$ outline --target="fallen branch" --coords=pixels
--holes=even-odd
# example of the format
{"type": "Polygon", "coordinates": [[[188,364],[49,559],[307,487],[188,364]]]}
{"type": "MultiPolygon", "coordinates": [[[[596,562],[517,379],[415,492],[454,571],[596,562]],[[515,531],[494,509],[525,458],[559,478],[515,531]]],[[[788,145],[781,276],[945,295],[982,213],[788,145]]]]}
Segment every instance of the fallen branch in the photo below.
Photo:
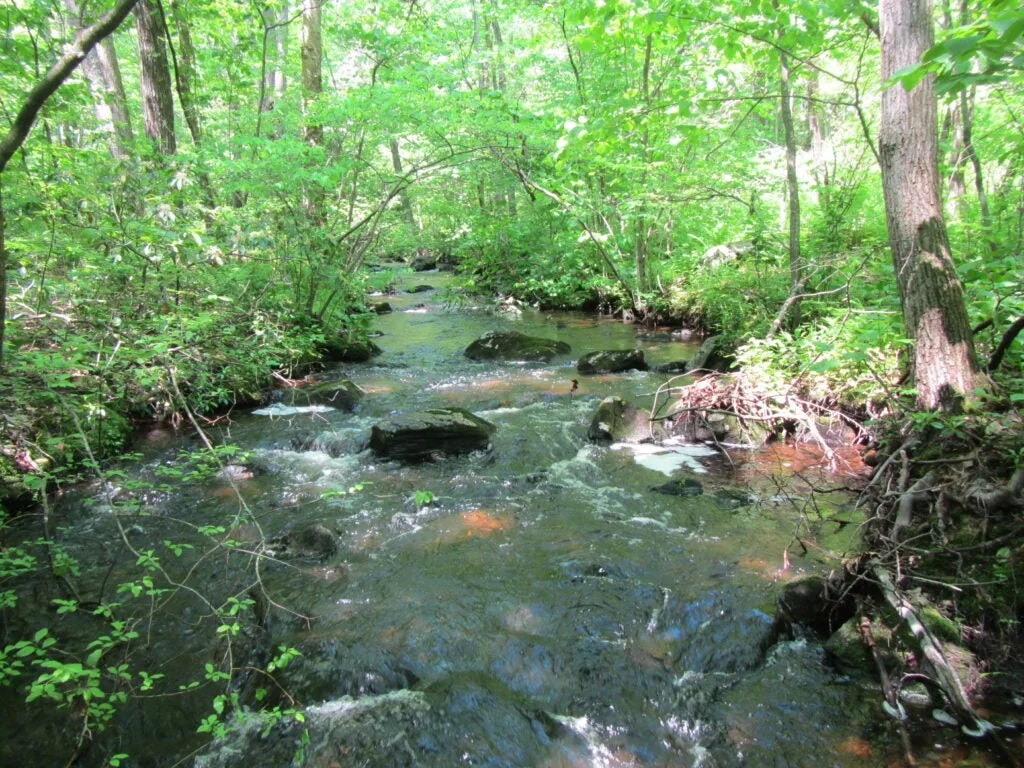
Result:
{"type": "Polygon", "coordinates": [[[995,726],[978,715],[969,702],[961,681],[947,660],[940,641],[931,633],[918,617],[911,604],[897,590],[887,570],[876,561],[871,570],[886,600],[905,622],[917,640],[924,658],[932,668],[933,677],[946,699],[964,733],[971,736],[980,737],[994,730],[995,726]]]}
{"type": "Polygon", "coordinates": [[[989,371],[995,371],[1001,363],[1005,353],[1016,337],[1024,328],[1024,315],[1015,320],[1003,335],[997,347],[991,356],[987,367],[989,371]]]}
{"type": "Polygon", "coordinates": [[[871,628],[871,620],[862,613],[858,623],[857,628],[863,643],[870,651],[878,672],[880,684],[887,706],[887,711],[896,719],[906,761],[911,766],[916,764],[913,755],[909,735],[904,723],[906,715],[898,698],[897,692],[892,685],[882,655],[875,642],[871,628]]]}

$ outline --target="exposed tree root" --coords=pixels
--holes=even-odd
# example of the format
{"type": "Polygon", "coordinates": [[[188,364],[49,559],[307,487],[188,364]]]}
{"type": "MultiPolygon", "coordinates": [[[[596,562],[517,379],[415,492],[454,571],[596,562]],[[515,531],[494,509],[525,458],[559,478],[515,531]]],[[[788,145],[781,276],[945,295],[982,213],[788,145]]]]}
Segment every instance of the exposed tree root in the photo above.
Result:
{"type": "MultiPolygon", "coordinates": [[[[1024,612],[1014,584],[1014,569],[1024,562],[1024,500],[1024,468],[1015,465],[1024,430],[1019,413],[1011,411],[950,419],[924,425],[908,422],[892,433],[876,458],[876,468],[857,502],[870,515],[864,530],[868,550],[852,567],[861,584],[870,583],[879,599],[875,609],[884,617],[886,606],[896,613],[906,641],[933,689],[940,692],[946,707],[967,735],[984,738],[996,728],[977,714],[971,698],[981,692],[981,678],[965,681],[951,660],[950,649],[969,648],[997,665],[1017,639],[1017,623],[1024,612]]],[[[1002,739],[992,739],[997,749],[1003,749],[1002,739]]]]}

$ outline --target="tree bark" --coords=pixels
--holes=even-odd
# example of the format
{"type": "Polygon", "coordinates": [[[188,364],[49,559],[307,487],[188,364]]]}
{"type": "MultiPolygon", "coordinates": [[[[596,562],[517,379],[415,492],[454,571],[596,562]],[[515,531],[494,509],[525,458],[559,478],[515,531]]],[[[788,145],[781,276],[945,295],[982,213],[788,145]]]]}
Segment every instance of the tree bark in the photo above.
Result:
{"type": "Polygon", "coordinates": [[[135,10],[141,71],[141,85],[145,131],[148,137],[155,142],[162,154],[173,154],[176,150],[176,141],[174,119],[171,76],[164,44],[165,28],[160,15],[152,0],[139,0],[135,10]]]}
{"type": "Polygon", "coordinates": [[[196,57],[187,16],[184,11],[180,0],[171,0],[170,6],[178,41],[178,48],[175,63],[175,79],[179,98],[188,128],[194,145],[198,147],[202,142],[202,123],[196,96],[198,85],[196,57]]]}
{"type": "Polygon", "coordinates": [[[302,104],[307,120],[304,131],[304,138],[308,143],[318,146],[323,145],[323,126],[309,116],[314,109],[314,105],[323,90],[322,79],[322,40],[321,36],[322,20],[320,0],[303,0],[303,8],[301,34],[302,104]]]}
{"type": "Polygon", "coordinates": [[[3,363],[5,332],[7,283],[7,254],[5,244],[5,214],[3,204],[3,173],[10,159],[26,139],[41,108],[49,98],[66,80],[97,44],[117,29],[138,0],[120,0],[116,5],[95,24],[77,31],[73,41],[65,46],[63,54],[26,96],[14,119],[8,132],[0,142],[0,367],[3,363]]]}
{"type": "MultiPolygon", "coordinates": [[[[940,200],[937,155],[937,106],[932,75],[908,92],[898,83],[883,91],[880,136],[881,167],[890,245],[899,288],[905,329],[913,344],[911,369],[919,408],[952,410],[981,383],[961,285],[953,263],[940,200]]],[[[934,37],[931,0],[880,0],[882,81],[889,80],[898,70],[919,62],[922,54],[932,46],[934,37]]]]}
{"type": "MultiPolygon", "coordinates": [[[[403,188],[399,195],[399,202],[408,223],[413,230],[418,229],[412,202],[407,190],[403,188]]],[[[389,144],[394,171],[399,180],[404,174],[399,144],[397,139],[391,137],[389,144]]]]}
{"type": "MultiPolygon", "coordinates": [[[[106,134],[112,156],[119,159],[127,158],[130,154],[132,132],[126,96],[112,39],[108,37],[98,43],[82,62],[82,68],[94,99],[94,110],[102,131],[106,134]]],[[[70,15],[80,24],[84,24],[77,0],[66,0],[65,5],[70,15]]]]}
{"type": "MultiPolygon", "coordinates": [[[[791,328],[796,326],[800,323],[801,310],[800,295],[803,289],[803,265],[800,247],[800,198],[797,171],[797,150],[793,119],[789,61],[787,55],[780,50],[780,109],[783,126],[786,152],[788,213],[788,230],[789,260],[791,284],[790,295],[793,300],[789,308],[789,319],[791,328]]],[[[772,328],[774,333],[779,328],[772,328]]]]}

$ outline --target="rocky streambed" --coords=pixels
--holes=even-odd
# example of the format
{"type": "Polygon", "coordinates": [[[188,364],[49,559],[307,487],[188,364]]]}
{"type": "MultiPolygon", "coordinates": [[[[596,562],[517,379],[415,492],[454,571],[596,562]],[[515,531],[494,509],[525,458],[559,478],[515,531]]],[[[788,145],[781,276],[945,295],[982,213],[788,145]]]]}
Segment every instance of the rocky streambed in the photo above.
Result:
{"type": "MultiPolygon", "coordinates": [[[[571,766],[880,765],[900,752],[888,741],[875,682],[836,665],[817,634],[803,635],[777,616],[785,582],[826,574],[836,566],[831,554],[856,547],[856,512],[843,494],[809,503],[806,479],[823,469],[821,455],[784,443],[762,452],[729,452],[667,435],[644,435],[643,414],[668,374],[656,369],[694,357],[699,345],[616,322],[571,314],[448,312],[434,291],[393,295],[378,321],[380,355],[330,371],[320,389],[285,392],[281,402],[213,427],[211,437],[240,447],[217,473],[191,475],[181,469],[200,445],[194,438],[154,434],[124,476],[151,489],[93,488],[61,501],[61,545],[91,568],[80,580],[97,587],[128,568],[121,539],[166,558],[173,574],[191,579],[210,594],[251,596],[227,661],[223,645],[200,630],[205,608],[186,594],[159,603],[140,625],[136,660],[151,660],[171,679],[188,679],[197,669],[233,667],[232,681],[133,700],[110,728],[119,746],[139,766],[571,766]],[[494,330],[552,341],[525,359],[506,360],[489,352],[466,356],[472,344],[494,330]],[[201,543],[188,532],[231,525],[232,553],[175,560],[166,542],[201,543]],[[236,701],[225,733],[214,740],[193,731],[219,693],[236,701]],[[258,673],[284,646],[300,652],[268,678],[258,673]],[[628,351],[622,366],[599,356],[577,367],[587,352],[628,351]],[[110,503],[120,493],[137,499],[130,519],[110,503]],[[274,720],[258,712],[269,705],[299,712],[274,720]],[[450,427],[453,443],[415,431],[450,427]]],[[[43,744],[61,725],[38,726],[30,708],[15,710],[7,721],[0,759],[8,765],[51,765],[59,752],[43,744]]],[[[790,617],[810,626],[815,618],[799,615],[798,592],[789,592],[790,617]]],[[[415,281],[437,285],[444,277],[427,273],[415,281]]],[[[821,605],[812,579],[807,604],[821,605]]],[[[931,754],[949,749],[933,736],[931,754]]]]}

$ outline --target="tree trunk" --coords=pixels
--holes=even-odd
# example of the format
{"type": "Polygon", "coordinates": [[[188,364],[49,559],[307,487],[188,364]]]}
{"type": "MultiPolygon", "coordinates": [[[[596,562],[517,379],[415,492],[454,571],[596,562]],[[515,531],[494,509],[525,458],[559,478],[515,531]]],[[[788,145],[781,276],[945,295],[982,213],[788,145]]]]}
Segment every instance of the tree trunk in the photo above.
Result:
{"type": "Polygon", "coordinates": [[[164,44],[165,28],[158,10],[151,0],[138,0],[135,11],[141,69],[141,86],[145,129],[148,137],[155,142],[162,154],[173,154],[176,150],[176,141],[174,119],[171,76],[164,44]]]}
{"type": "Polygon", "coordinates": [[[827,213],[831,210],[831,178],[826,140],[828,127],[826,114],[822,104],[817,100],[819,91],[819,73],[814,72],[809,75],[807,82],[807,94],[808,98],[807,111],[808,128],[811,138],[811,153],[816,185],[818,190],[820,208],[827,213]]]}
{"type": "Polygon", "coordinates": [[[179,0],[170,0],[171,13],[177,33],[178,43],[175,71],[178,95],[189,131],[195,146],[200,146],[202,141],[202,129],[200,113],[196,99],[196,94],[198,83],[195,49],[192,41],[188,19],[179,0]]]}
{"type": "Polygon", "coordinates": [[[982,223],[986,230],[985,237],[991,241],[991,234],[989,230],[991,219],[987,195],[985,191],[983,174],[981,162],[973,142],[973,111],[974,88],[960,92],[961,125],[962,129],[961,142],[966,156],[970,159],[974,172],[976,193],[977,193],[982,223]]]}
{"type": "MultiPolygon", "coordinates": [[[[790,294],[776,315],[768,334],[769,339],[774,336],[788,320],[789,327],[796,327],[800,322],[804,270],[800,248],[800,201],[797,171],[797,149],[792,110],[791,75],[788,56],[780,46],[779,50],[780,70],[780,114],[783,130],[786,154],[787,190],[786,194],[790,277],[790,294]]],[[[778,1],[774,1],[773,6],[778,10],[778,1]]],[[[779,30],[779,38],[784,32],[779,30]]]]}
{"type": "Polygon", "coordinates": [[[3,199],[3,174],[0,170],[0,372],[3,368],[6,312],[7,282],[7,255],[5,241],[5,227],[6,223],[3,199]]]}
{"type": "MultiPolygon", "coordinates": [[[[952,410],[981,383],[961,286],[953,263],[940,200],[937,155],[937,106],[932,75],[908,92],[898,83],[883,91],[880,136],[881,165],[889,239],[900,292],[905,329],[913,344],[911,370],[917,391],[919,408],[952,410]]],[[[933,45],[934,32],[930,0],[880,0],[882,81],[889,80],[897,71],[920,61],[921,55],[933,45]]]]}
{"type": "MultiPolygon", "coordinates": [[[[399,201],[405,217],[408,223],[413,230],[418,229],[417,223],[410,196],[404,187],[399,193],[399,201]]],[[[390,138],[389,143],[394,172],[399,179],[404,175],[398,139],[390,138]]]]}
{"type": "Polygon", "coordinates": [[[101,41],[97,46],[95,50],[106,86],[111,113],[119,150],[128,156],[134,138],[131,123],[126,94],[114,45],[113,39],[109,37],[101,41]]]}
{"type": "MultiPolygon", "coordinates": [[[[963,219],[966,201],[964,197],[965,192],[964,155],[961,101],[959,100],[948,105],[945,111],[940,134],[940,144],[945,145],[948,141],[949,147],[947,158],[948,175],[944,198],[947,212],[959,219],[963,219]]],[[[942,28],[946,32],[954,28],[951,5],[948,1],[942,4],[942,28]]],[[[965,3],[961,3],[963,14],[965,3]]]]}
{"type": "MultiPolygon", "coordinates": [[[[268,66],[264,63],[264,70],[262,111],[267,112],[273,110],[277,100],[284,96],[286,89],[286,78],[284,70],[287,55],[288,27],[290,7],[286,1],[276,13],[273,9],[264,9],[263,14],[266,36],[265,47],[274,49],[272,64],[268,66]]],[[[264,51],[264,57],[268,52],[264,51]]]]}
{"type": "Polygon", "coordinates": [[[322,41],[321,37],[322,17],[320,0],[303,0],[301,39],[302,95],[303,112],[306,117],[304,137],[308,143],[318,146],[323,145],[323,126],[310,117],[316,101],[322,92],[322,41]]]}
{"type": "MultiPolygon", "coordinates": [[[[108,142],[112,156],[119,159],[127,158],[130,154],[132,134],[126,96],[112,39],[108,37],[97,44],[81,64],[94,99],[94,111],[102,129],[108,136],[108,142]]],[[[70,15],[80,24],[84,23],[76,0],[66,0],[66,6],[70,15]]]]}

